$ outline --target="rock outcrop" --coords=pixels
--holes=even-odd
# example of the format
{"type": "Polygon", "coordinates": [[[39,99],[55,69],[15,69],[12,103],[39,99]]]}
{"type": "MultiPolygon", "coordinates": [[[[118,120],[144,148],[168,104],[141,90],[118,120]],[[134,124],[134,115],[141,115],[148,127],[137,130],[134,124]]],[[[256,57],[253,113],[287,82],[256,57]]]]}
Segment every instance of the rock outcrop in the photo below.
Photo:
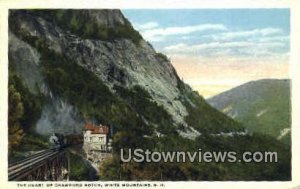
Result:
{"type": "MultiPolygon", "coordinates": [[[[10,12],[10,55],[12,64],[15,65],[18,76],[24,80],[27,86],[33,90],[38,90],[54,99],[53,104],[57,101],[63,101],[67,104],[67,99],[60,99],[60,96],[55,96],[48,85],[44,81],[43,75],[40,72],[41,68],[39,61],[41,50],[53,51],[80,66],[99,78],[110,90],[114,95],[116,86],[120,86],[129,90],[136,86],[138,86],[149,93],[151,100],[164,109],[172,118],[174,127],[183,127],[179,133],[185,137],[194,138],[200,134],[199,129],[195,129],[197,126],[186,123],[186,117],[190,115],[187,109],[187,104],[192,108],[196,109],[198,108],[187,94],[194,92],[180,80],[174,68],[166,56],[156,52],[150,44],[144,40],[137,31],[135,31],[129,22],[122,14],[120,10],[14,10],[10,12]]],[[[47,112],[50,113],[48,104],[43,111],[44,118],[47,112]]],[[[201,97],[197,97],[206,108],[209,108],[201,97]]],[[[60,109],[53,105],[50,109],[55,110],[60,109]]],[[[71,109],[77,112],[76,107],[69,106],[71,109]]],[[[153,120],[145,120],[148,124],[153,120]]],[[[81,116],[76,120],[82,120],[81,116]]],[[[37,123],[43,123],[46,121],[40,121],[37,123]]]]}

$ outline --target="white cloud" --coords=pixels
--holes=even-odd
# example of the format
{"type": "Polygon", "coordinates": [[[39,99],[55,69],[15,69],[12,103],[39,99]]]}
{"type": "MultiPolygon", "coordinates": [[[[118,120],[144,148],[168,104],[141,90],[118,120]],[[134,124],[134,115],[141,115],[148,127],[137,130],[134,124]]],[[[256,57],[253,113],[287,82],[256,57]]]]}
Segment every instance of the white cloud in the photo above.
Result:
{"type": "Polygon", "coordinates": [[[183,55],[199,57],[220,57],[227,56],[238,57],[255,56],[260,57],[265,56],[279,56],[285,53],[289,50],[288,46],[289,42],[289,36],[284,33],[282,29],[278,28],[268,27],[250,30],[230,31],[224,24],[207,24],[193,25],[178,27],[162,27],[156,22],[149,22],[141,24],[133,24],[141,33],[145,39],[151,42],[160,42],[167,41],[169,36],[173,36],[176,39],[182,39],[182,41],[188,41],[193,45],[189,45],[183,42],[165,47],[161,50],[170,56],[183,55]],[[194,33],[201,32],[206,35],[198,35],[195,37],[194,33]],[[206,41],[203,44],[194,40],[206,41]],[[214,32],[214,34],[209,34],[210,32],[214,32]]]}
{"type": "Polygon", "coordinates": [[[189,51],[199,50],[210,49],[214,49],[219,48],[217,49],[224,48],[243,48],[263,46],[266,47],[280,47],[284,46],[284,44],[279,42],[270,42],[258,44],[254,42],[247,42],[241,41],[243,42],[224,42],[226,43],[214,42],[201,44],[195,45],[189,45],[182,43],[170,46],[165,47],[164,50],[167,51],[176,51],[180,52],[184,51],[188,52],[189,51]]]}
{"type": "Polygon", "coordinates": [[[225,31],[227,30],[226,26],[225,26],[221,24],[203,24],[201,25],[197,25],[187,26],[177,27],[157,28],[156,28],[141,30],[142,35],[148,40],[152,41],[155,40],[160,39],[158,40],[163,40],[165,37],[173,35],[185,35],[196,32],[207,31],[211,31],[209,30],[216,31],[225,31]]]}
{"type": "Polygon", "coordinates": [[[191,55],[201,57],[224,56],[231,56],[235,57],[248,56],[279,56],[289,51],[289,35],[285,35],[281,29],[275,28],[261,28],[263,29],[246,30],[242,31],[230,32],[225,32],[217,34],[202,36],[198,39],[204,39],[207,41],[204,43],[200,43],[196,44],[188,45],[184,43],[179,43],[174,45],[168,46],[163,49],[166,54],[173,55],[191,55]]]}
{"type": "Polygon", "coordinates": [[[289,42],[289,36],[284,34],[282,30],[277,28],[269,28],[258,29],[232,32],[226,32],[210,35],[202,36],[202,38],[208,40],[205,43],[188,45],[184,43],[179,43],[174,45],[168,46],[163,49],[164,52],[171,56],[174,55],[190,55],[198,57],[229,56],[235,57],[250,56],[280,56],[290,50],[288,46],[289,42]]]}
{"type": "Polygon", "coordinates": [[[146,22],[148,23],[141,24],[135,23],[133,24],[135,28],[137,28],[139,30],[144,31],[142,30],[147,30],[155,28],[156,28],[160,25],[156,22],[146,22]]]}
{"type": "Polygon", "coordinates": [[[239,38],[256,37],[260,37],[278,35],[283,33],[283,31],[281,29],[277,28],[263,28],[261,29],[248,30],[244,31],[230,32],[222,33],[218,34],[210,35],[211,38],[217,41],[221,41],[231,40],[239,38]]]}
{"type": "Polygon", "coordinates": [[[213,42],[193,45],[189,45],[182,43],[165,47],[164,52],[170,55],[191,55],[200,57],[223,56],[265,56],[279,54],[275,52],[274,53],[274,49],[279,49],[285,47],[286,44],[282,42],[272,42],[274,41],[266,42],[259,42],[238,41],[236,42],[213,42]]]}
{"type": "Polygon", "coordinates": [[[268,42],[272,41],[275,42],[273,41],[282,42],[286,42],[288,43],[290,39],[290,36],[288,35],[286,36],[278,36],[264,37],[257,40],[260,42],[268,42]]]}

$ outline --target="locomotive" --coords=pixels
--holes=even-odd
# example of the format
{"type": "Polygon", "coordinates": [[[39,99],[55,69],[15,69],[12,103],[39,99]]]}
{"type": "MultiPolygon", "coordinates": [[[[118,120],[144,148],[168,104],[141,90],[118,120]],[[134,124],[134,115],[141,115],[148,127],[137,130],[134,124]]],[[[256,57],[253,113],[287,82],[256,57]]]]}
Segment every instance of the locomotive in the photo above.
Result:
{"type": "Polygon", "coordinates": [[[59,149],[63,148],[67,146],[82,144],[83,142],[83,136],[81,135],[72,134],[70,135],[65,135],[57,133],[53,133],[49,138],[49,142],[53,145],[54,148],[59,149]]]}
{"type": "Polygon", "coordinates": [[[54,148],[59,149],[64,148],[66,145],[66,141],[65,137],[61,134],[57,133],[54,133],[50,136],[49,141],[53,146],[54,148]]]}

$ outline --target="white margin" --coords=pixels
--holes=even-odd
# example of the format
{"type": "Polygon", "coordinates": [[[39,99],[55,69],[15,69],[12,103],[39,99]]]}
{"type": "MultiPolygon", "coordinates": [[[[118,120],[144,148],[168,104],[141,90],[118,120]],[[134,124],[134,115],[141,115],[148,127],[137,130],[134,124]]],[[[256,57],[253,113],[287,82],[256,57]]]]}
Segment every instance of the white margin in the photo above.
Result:
{"type": "MultiPolygon", "coordinates": [[[[193,9],[200,8],[212,8],[216,9],[231,8],[290,8],[291,14],[291,44],[290,69],[290,77],[292,80],[292,181],[282,182],[245,182],[241,181],[237,182],[198,182],[194,181],[188,182],[164,182],[167,188],[201,188],[212,189],[219,188],[238,189],[269,188],[276,189],[293,188],[300,185],[300,176],[299,172],[300,166],[300,124],[300,0],[0,0],[0,40],[1,44],[0,49],[0,84],[1,88],[0,99],[0,123],[1,127],[0,138],[1,138],[0,147],[1,152],[0,159],[0,189],[17,188],[16,182],[7,182],[7,93],[8,71],[8,27],[7,23],[8,13],[8,9],[19,8],[65,8],[86,9],[117,8],[124,9],[128,8],[133,9],[171,9],[189,8],[193,9]]],[[[119,182],[122,183],[133,183],[131,182],[119,182]]],[[[117,183],[115,182],[104,182],[107,183],[117,183]]],[[[33,182],[37,184],[42,182],[33,182]]],[[[32,187],[23,187],[27,189],[32,187]]],[[[90,183],[88,182],[80,182],[83,183],[90,183]]],[[[71,187],[63,187],[66,188],[73,188],[71,187]]]]}

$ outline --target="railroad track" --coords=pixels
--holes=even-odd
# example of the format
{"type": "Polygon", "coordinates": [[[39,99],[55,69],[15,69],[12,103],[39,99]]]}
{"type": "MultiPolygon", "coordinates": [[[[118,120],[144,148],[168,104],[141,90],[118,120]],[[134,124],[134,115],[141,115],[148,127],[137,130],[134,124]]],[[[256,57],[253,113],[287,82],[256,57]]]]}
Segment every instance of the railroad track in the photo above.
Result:
{"type": "Polygon", "coordinates": [[[43,150],[33,155],[19,161],[12,163],[8,165],[8,179],[11,180],[17,180],[21,178],[25,175],[38,168],[43,165],[44,165],[45,162],[50,159],[53,158],[63,152],[63,150],[57,149],[46,149],[48,150],[43,150]]]}

